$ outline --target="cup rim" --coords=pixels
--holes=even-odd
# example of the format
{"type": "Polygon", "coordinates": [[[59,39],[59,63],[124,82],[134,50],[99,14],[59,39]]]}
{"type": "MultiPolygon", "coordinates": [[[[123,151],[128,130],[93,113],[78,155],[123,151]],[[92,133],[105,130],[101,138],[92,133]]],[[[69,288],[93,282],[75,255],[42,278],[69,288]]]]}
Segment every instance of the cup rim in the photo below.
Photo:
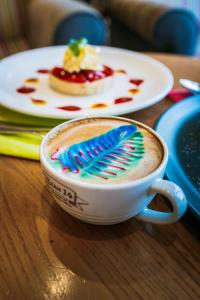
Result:
{"type": "Polygon", "coordinates": [[[164,167],[166,166],[168,158],[168,149],[166,144],[160,135],[151,128],[143,123],[127,118],[115,116],[92,116],[90,117],[83,117],[70,120],[64,122],[51,129],[45,136],[42,141],[40,147],[40,161],[43,168],[55,178],[60,180],[63,183],[69,183],[75,186],[92,189],[99,190],[111,190],[116,189],[114,190],[121,189],[131,187],[141,184],[149,180],[161,172],[164,167]],[[56,171],[54,169],[48,162],[44,153],[44,149],[46,144],[50,137],[55,134],[60,130],[64,129],[68,124],[86,119],[93,119],[96,118],[113,119],[117,119],[129,122],[140,126],[148,130],[158,139],[162,146],[163,150],[163,157],[161,162],[155,170],[149,174],[141,178],[131,181],[119,183],[106,184],[100,183],[95,183],[85,182],[64,176],[56,171]]]}

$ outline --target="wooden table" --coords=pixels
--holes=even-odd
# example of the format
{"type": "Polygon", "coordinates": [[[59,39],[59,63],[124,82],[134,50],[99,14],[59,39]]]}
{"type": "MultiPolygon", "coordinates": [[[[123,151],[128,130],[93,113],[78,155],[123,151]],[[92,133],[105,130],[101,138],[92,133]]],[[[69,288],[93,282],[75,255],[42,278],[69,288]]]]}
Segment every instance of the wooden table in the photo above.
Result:
{"type": "MultiPolygon", "coordinates": [[[[7,157],[1,157],[1,179],[0,224],[0,299],[90,299],[94,300],[121,299],[133,300],[142,299],[184,299],[195,300],[200,299],[200,243],[194,227],[190,227],[187,222],[180,221],[172,225],[164,226],[154,225],[137,221],[133,219],[118,225],[101,227],[85,224],[75,219],[63,211],[54,201],[45,188],[39,162],[7,157]]],[[[200,62],[195,59],[172,55],[150,54],[167,65],[173,72],[175,79],[175,87],[179,86],[177,81],[180,77],[200,81],[200,62]]],[[[166,99],[160,103],[142,111],[130,114],[128,117],[141,121],[148,125],[153,126],[160,114],[173,103],[166,99]]],[[[168,209],[162,197],[157,196],[154,201],[153,207],[168,209]]]]}

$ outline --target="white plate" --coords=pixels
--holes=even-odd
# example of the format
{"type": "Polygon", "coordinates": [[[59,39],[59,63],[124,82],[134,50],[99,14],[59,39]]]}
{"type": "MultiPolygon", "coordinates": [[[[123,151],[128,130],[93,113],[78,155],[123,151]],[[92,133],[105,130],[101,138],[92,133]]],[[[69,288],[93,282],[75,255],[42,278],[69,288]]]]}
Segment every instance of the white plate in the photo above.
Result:
{"type": "Polygon", "coordinates": [[[0,65],[0,101],[2,105],[16,111],[32,115],[45,117],[69,119],[79,117],[97,115],[119,115],[139,110],[152,105],[161,100],[170,90],[173,84],[173,77],[170,71],[166,66],[154,59],[142,54],[126,50],[109,47],[100,47],[100,54],[102,63],[109,66],[115,70],[126,70],[127,74],[115,73],[112,87],[107,91],[103,93],[90,96],[79,97],[63,95],[52,90],[48,84],[48,74],[38,74],[37,69],[50,69],[55,66],[62,66],[63,58],[66,46],[52,46],[54,47],[41,48],[22,52],[3,59],[0,65]],[[135,79],[142,79],[145,81],[139,86],[140,92],[132,96],[128,90],[136,87],[128,81],[132,78],[135,79]],[[28,94],[19,94],[16,89],[24,85],[37,88],[35,92],[28,94]],[[132,97],[133,101],[119,104],[114,104],[114,99],[122,97],[132,97]],[[78,111],[67,111],[56,108],[62,106],[77,106],[82,109],[78,111]],[[33,104],[32,98],[36,99],[47,100],[47,104],[43,105],[33,104]],[[40,83],[24,83],[27,78],[38,78],[40,83]],[[108,106],[104,108],[91,108],[93,104],[103,103],[108,106]]]}

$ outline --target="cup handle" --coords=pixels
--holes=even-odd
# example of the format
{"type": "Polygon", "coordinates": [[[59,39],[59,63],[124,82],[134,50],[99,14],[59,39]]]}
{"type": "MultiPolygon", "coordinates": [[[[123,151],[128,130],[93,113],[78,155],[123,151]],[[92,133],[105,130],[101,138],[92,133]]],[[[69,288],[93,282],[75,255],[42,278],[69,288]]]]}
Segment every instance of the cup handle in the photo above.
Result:
{"type": "Polygon", "coordinates": [[[187,201],[185,196],[182,190],[175,184],[167,180],[159,179],[157,179],[152,185],[149,191],[150,194],[157,193],[159,193],[163,195],[170,200],[171,203],[173,207],[173,211],[171,213],[165,212],[161,212],[150,209],[146,207],[136,216],[137,219],[153,223],[162,224],[168,224],[176,222],[178,219],[182,217],[185,212],[187,208],[187,201]]]}

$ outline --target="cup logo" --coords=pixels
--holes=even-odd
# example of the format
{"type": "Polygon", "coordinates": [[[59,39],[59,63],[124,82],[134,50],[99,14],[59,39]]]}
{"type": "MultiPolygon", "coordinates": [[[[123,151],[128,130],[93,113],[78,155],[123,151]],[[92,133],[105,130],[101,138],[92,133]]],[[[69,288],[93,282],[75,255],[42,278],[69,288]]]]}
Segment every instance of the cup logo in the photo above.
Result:
{"type": "Polygon", "coordinates": [[[67,205],[68,207],[75,208],[81,211],[84,211],[84,206],[89,204],[85,200],[81,199],[77,196],[76,192],[74,191],[70,188],[65,185],[63,185],[59,182],[45,173],[44,174],[46,180],[47,186],[51,192],[52,192],[54,197],[55,197],[58,202],[61,202],[67,205]]]}

